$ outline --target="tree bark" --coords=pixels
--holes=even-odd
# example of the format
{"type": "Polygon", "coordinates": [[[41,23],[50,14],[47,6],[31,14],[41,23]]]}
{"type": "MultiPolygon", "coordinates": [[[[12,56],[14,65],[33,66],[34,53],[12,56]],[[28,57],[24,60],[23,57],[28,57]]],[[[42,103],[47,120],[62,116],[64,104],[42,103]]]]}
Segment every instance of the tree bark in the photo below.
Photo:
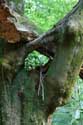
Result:
{"type": "MultiPolygon", "coordinates": [[[[79,72],[82,61],[83,55],[82,57],[83,51],[83,21],[82,17],[83,13],[83,5],[80,0],[78,3],[68,15],[51,29],[47,32],[37,38],[37,34],[31,30],[29,31],[27,26],[27,30],[23,30],[25,29],[21,23],[20,25],[20,29],[16,24],[15,19],[11,24],[11,17],[15,17],[17,21],[17,15],[15,12],[14,16],[8,8],[2,7],[5,5],[0,5],[0,12],[2,12],[0,18],[1,23],[0,26],[0,81],[0,121],[1,125],[45,125],[48,117],[56,108],[57,107],[66,103],[71,94],[72,89],[74,86],[76,82],[76,78],[79,74],[79,72]],[[24,62],[24,60],[27,54],[33,50],[37,49],[43,53],[41,50],[46,48],[47,47],[48,52],[49,50],[48,55],[50,54],[50,47],[51,49],[51,55],[53,59],[52,59],[50,64],[43,67],[40,67],[27,73],[23,68],[24,62]],[[9,34],[10,31],[10,36],[9,34]]],[[[44,51],[44,54],[48,53],[46,52],[44,51]]],[[[19,21],[16,22],[20,23],[19,21]]]]}

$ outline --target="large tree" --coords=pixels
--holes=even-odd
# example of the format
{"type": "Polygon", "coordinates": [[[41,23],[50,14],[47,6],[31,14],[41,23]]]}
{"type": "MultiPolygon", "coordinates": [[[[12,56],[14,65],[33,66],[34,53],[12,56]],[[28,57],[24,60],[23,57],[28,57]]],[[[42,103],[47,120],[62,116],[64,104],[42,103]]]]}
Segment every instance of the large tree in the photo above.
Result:
{"type": "Polygon", "coordinates": [[[0,124],[3,125],[45,125],[48,118],[50,114],[52,114],[55,109],[59,106],[65,104],[70,96],[72,88],[73,88],[75,83],[76,83],[76,78],[78,74],[79,76],[79,72],[83,57],[83,4],[83,0],[80,0],[77,4],[71,11],[70,13],[61,20],[51,29],[45,33],[39,36],[36,33],[32,27],[29,23],[25,24],[20,23],[20,19],[24,20],[26,19],[22,17],[15,12],[8,8],[4,2],[3,4],[3,0],[0,0],[0,124]],[[38,67],[34,70],[31,70],[31,71],[27,73],[24,69],[24,62],[27,55],[29,53],[34,50],[37,50],[49,57],[49,63],[42,67],[38,67]]]}

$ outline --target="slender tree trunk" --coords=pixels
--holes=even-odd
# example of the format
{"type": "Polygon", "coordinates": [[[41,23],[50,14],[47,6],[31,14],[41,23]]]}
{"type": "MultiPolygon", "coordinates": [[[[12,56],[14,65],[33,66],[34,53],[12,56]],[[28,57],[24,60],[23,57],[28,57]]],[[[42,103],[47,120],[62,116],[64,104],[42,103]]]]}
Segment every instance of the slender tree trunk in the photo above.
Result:
{"type": "Polygon", "coordinates": [[[7,3],[12,9],[20,14],[23,14],[24,12],[24,2],[26,1],[22,0],[7,0],[7,3]]]}
{"type": "MultiPolygon", "coordinates": [[[[10,17],[14,17],[13,16],[8,9],[9,8],[4,8],[2,4],[0,7],[0,12],[4,12],[0,15],[1,26],[0,31],[0,121],[1,125],[47,125],[46,121],[49,115],[53,113],[53,112],[56,108],[57,107],[66,103],[71,93],[71,91],[74,86],[76,79],[76,78],[79,73],[80,68],[82,61],[83,55],[82,57],[83,51],[83,21],[82,17],[83,13],[83,5],[80,1],[67,16],[47,32],[40,36],[39,38],[35,39],[37,37],[35,33],[27,31],[24,31],[23,26],[21,31],[18,26],[17,26],[15,21],[11,23],[10,17]],[[44,46],[46,46],[49,51],[50,47],[51,47],[53,55],[53,59],[48,67],[47,65],[44,67],[38,68],[27,73],[23,68],[24,60],[27,54],[33,50],[36,49],[42,50],[39,48],[45,48],[44,46]],[[31,40],[36,39],[33,41],[31,40]]],[[[44,49],[44,53],[45,53],[45,49],[44,49]]]]}

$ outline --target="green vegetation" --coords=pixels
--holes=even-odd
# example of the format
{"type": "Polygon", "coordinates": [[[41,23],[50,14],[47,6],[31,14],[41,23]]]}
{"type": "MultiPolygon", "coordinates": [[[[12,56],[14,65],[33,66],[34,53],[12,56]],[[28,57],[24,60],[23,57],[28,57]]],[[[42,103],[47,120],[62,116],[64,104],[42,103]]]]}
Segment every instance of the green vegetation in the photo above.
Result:
{"type": "MultiPolygon", "coordinates": [[[[25,9],[25,15],[29,17],[40,29],[44,32],[50,28],[51,27],[62,18],[70,11],[77,1],[78,0],[29,0],[26,2],[25,9]]],[[[83,125],[83,81],[81,79],[77,78],[77,84],[74,89],[74,91],[70,100],[69,103],[62,107],[58,108],[57,109],[55,113],[53,115],[52,125],[83,125]]],[[[28,59],[27,57],[25,63],[25,68],[28,69],[33,69],[37,66],[46,64],[48,62],[48,58],[42,55],[35,51],[34,52],[28,55],[28,59]]]]}
{"type": "Polygon", "coordinates": [[[48,57],[45,56],[36,51],[34,51],[27,56],[29,57],[25,59],[25,69],[29,70],[34,69],[36,68],[34,67],[40,66],[41,64],[41,66],[45,65],[48,61],[49,60],[48,57]]]}
{"type": "Polygon", "coordinates": [[[53,116],[53,118],[52,125],[83,125],[83,80],[82,80],[78,78],[77,81],[77,83],[74,89],[74,91],[70,100],[69,103],[62,107],[58,108],[57,109],[53,116]]]}
{"type": "Polygon", "coordinates": [[[36,25],[37,23],[37,27],[38,25],[41,30],[42,28],[42,31],[46,31],[47,30],[51,27],[63,17],[68,13],[75,4],[77,1],[78,0],[26,0],[25,9],[25,15],[29,17],[36,25]]]}

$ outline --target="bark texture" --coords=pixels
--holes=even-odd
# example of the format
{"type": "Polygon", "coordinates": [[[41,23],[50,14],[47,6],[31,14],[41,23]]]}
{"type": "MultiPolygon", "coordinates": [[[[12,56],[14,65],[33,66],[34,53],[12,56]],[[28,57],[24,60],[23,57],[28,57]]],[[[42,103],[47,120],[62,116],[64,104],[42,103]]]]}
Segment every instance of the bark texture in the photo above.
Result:
{"type": "Polygon", "coordinates": [[[83,5],[80,0],[78,3],[68,15],[51,29],[50,30],[39,37],[38,36],[34,30],[31,30],[31,26],[27,25],[29,24],[23,25],[18,19],[22,17],[20,16],[6,6],[2,4],[0,6],[0,124],[3,125],[42,125],[49,124],[46,121],[49,115],[52,114],[55,109],[59,106],[65,104],[70,96],[73,87],[74,87],[76,80],[77,75],[79,75],[80,68],[82,63],[83,55],[83,17],[82,19],[83,11],[83,5]],[[25,56],[34,49],[36,49],[45,54],[49,56],[50,60],[50,62],[45,66],[40,68],[40,67],[27,73],[24,69],[23,70],[25,56]]]}

